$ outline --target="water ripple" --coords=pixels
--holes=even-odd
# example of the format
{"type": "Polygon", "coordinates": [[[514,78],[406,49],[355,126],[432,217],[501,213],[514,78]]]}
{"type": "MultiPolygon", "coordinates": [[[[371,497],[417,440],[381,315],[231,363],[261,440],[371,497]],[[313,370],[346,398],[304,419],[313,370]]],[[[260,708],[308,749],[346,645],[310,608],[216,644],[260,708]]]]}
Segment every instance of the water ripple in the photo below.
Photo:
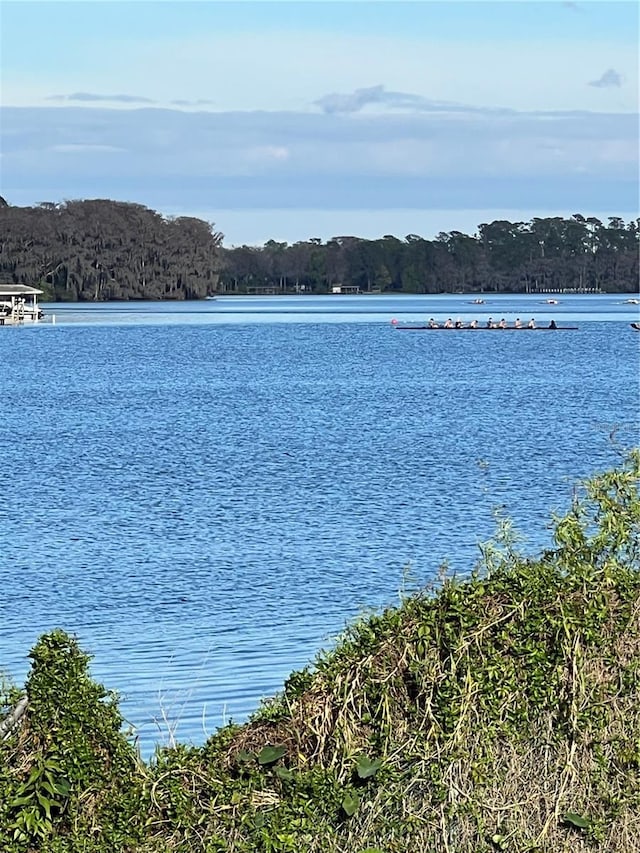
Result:
{"type": "Polygon", "coordinates": [[[167,736],[176,718],[178,738],[200,742],[226,719],[241,719],[278,688],[292,669],[303,666],[361,610],[396,602],[407,564],[417,583],[427,583],[445,558],[457,572],[467,572],[478,556],[477,542],[491,533],[493,506],[503,506],[536,547],[546,540],[547,511],[567,506],[573,479],[616,461],[609,434],[616,424],[625,443],[638,442],[638,339],[615,323],[591,321],[578,333],[554,336],[401,335],[379,322],[228,324],[61,324],[44,334],[0,334],[2,362],[16,367],[4,372],[0,397],[3,597],[0,603],[0,666],[20,682],[27,670],[26,654],[41,632],[60,626],[76,634],[94,656],[93,673],[109,687],[122,691],[124,715],[137,727],[144,751],[167,736]]]}

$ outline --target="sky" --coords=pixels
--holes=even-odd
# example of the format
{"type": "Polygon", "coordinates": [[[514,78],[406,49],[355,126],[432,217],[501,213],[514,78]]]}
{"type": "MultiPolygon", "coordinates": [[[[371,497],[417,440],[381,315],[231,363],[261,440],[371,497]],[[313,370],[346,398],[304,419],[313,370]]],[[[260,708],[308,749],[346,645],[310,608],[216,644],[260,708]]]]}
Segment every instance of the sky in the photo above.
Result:
{"type": "Polygon", "coordinates": [[[639,7],[635,2],[483,0],[432,2],[312,0],[237,0],[233,2],[126,0],[0,0],[0,194],[11,204],[21,206],[83,198],[106,198],[143,204],[167,216],[192,215],[212,222],[227,246],[350,235],[370,238],[416,234],[429,238],[443,230],[475,233],[478,223],[501,219],[520,221],[548,215],[638,216],[639,74],[639,7]]]}

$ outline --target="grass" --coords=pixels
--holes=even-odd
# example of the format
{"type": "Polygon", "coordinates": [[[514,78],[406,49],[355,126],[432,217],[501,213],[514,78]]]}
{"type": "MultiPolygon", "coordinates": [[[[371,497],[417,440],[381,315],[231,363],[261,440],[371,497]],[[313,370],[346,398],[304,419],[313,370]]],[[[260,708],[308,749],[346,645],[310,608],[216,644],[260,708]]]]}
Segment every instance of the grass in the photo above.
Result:
{"type": "MultiPolygon", "coordinates": [[[[89,677],[89,657],[61,630],[42,637],[32,652],[32,669],[26,684],[29,706],[25,722],[0,744],[0,850],[11,852],[79,853],[187,851],[393,853],[409,850],[473,853],[484,851],[603,851],[633,853],[640,847],[640,453],[633,450],[618,468],[588,480],[565,516],[554,519],[555,546],[531,559],[518,555],[510,545],[485,547],[483,565],[464,580],[444,578],[436,587],[404,598],[402,604],[351,624],[336,647],[287,680],[283,692],[261,708],[246,725],[223,727],[200,748],[179,745],[157,751],[152,762],[143,763],[123,733],[116,698],[89,677]]],[[[16,698],[15,691],[3,701],[5,712],[16,698]]]]}

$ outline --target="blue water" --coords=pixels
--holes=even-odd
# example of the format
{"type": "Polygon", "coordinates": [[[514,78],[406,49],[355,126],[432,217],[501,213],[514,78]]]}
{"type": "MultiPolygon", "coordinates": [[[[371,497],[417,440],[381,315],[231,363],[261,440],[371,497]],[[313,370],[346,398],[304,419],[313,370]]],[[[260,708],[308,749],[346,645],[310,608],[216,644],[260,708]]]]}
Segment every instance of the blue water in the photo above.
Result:
{"type": "Polygon", "coordinates": [[[445,559],[459,574],[470,570],[478,556],[477,543],[492,534],[496,505],[513,517],[531,552],[548,541],[548,513],[568,507],[574,480],[616,462],[619,445],[640,444],[640,335],[629,327],[639,310],[621,297],[561,297],[558,306],[541,305],[540,297],[496,297],[483,306],[469,305],[469,297],[361,297],[229,298],[191,304],[45,305],[56,325],[0,329],[1,552],[0,667],[20,684],[28,669],[27,653],[42,632],[60,626],[75,634],[93,657],[92,674],[123,695],[122,712],[136,728],[143,753],[171,736],[198,743],[228,719],[241,720],[281,686],[284,678],[331,644],[346,622],[364,610],[396,603],[409,566],[410,584],[428,583],[445,559]],[[580,328],[567,333],[407,333],[395,331],[388,321],[489,315],[547,320],[550,316],[580,328]]]}

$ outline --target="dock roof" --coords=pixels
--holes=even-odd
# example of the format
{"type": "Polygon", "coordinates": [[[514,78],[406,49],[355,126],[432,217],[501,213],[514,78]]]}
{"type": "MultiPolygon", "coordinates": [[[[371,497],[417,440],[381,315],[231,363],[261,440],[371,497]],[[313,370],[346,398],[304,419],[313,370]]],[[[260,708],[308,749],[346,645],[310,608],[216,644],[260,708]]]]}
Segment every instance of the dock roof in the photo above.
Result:
{"type": "Polygon", "coordinates": [[[0,296],[29,296],[43,294],[42,290],[24,285],[16,284],[7,284],[0,282],[0,296]]]}

